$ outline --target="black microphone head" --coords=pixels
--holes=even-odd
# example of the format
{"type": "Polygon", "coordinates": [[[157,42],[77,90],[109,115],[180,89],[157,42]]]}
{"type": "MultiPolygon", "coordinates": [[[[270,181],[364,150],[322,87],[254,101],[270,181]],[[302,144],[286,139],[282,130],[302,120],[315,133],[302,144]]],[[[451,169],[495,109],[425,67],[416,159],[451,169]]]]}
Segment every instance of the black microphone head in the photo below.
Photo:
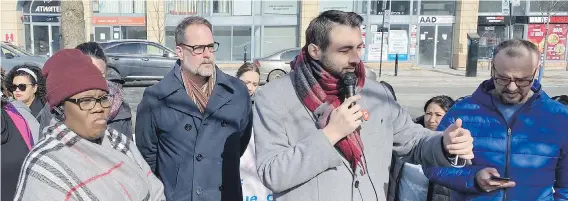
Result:
{"type": "Polygon", "coordinates": [[[357,83],[357,76],[352,72],[347,72],[342,75],[341,81],[342,86],[355,86],[357,83]]]}

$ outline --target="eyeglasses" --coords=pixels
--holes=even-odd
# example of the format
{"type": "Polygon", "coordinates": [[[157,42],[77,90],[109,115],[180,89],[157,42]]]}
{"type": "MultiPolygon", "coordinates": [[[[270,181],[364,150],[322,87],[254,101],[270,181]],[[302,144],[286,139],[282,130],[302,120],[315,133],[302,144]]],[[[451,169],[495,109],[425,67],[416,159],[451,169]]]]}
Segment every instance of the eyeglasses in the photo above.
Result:
{"type": "Polygon", "coordinates": [[[18,84],[16,85],[12,85],[7,87],[10,92],[13,92],[17,90],[15,89],[19,89],[21,91],[25,91],[27,90],[27,86],[29,85],[32,86],[32,84],[18,84]]]}
{"type": "Polygon", "coordinates": [[[91,97],[87,97],[76,99],[67,99],[66,101],[73,103],[79,106],[81,110],[85,110],[84,111],[93,109],[96,105],[98,103],[104,108],[109,108],[112,104],[112,99],[113,97],[109,95],[105,95],[98,98],[91,97]]]}
{"type": "Polygon", "coordinates": [[[514,82],[517,86],[518,87],[526,87],[530,85],[534,80],[536,73],[537,70],[534,71],[531,79],[518,79],[502,78],[495,76],[496,72],[495,73],[495,68],[493,65],[493,78],[497,84],[504,86],[508,86],[511,82],[514,82]]]}
{"type": "Polygon", "coordinates": [[[196,54],[200,54],[204,53],[205,49],[208,48],[208,50],[212,53],[216,52],[219,46],[219,43],[217,42],[212,43],[207,45],[195,45],[193,46],[182,43],[180,44],[179,45],[191,48],[193,53],[196,54]]]}

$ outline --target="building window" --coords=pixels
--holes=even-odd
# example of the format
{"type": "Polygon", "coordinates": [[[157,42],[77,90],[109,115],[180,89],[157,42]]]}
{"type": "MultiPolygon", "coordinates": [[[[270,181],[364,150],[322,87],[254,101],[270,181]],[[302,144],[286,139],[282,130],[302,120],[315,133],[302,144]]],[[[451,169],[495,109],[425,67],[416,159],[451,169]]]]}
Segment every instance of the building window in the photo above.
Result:
{"type": "Polygon", "coordinates": [[[454,15],[455,11],[455,2],[453,1],[449,1],[429,0],[425,0],[421,1],[421,10],[420,15],[454,15]]]}
{"type": "Polygon", "coordinates": [[[384,10],[383,8],[383,4],[387,3],[386,4],[385,8],[388,9],[390,8],[390,0],[375,0],[371,1],[371,9],[370,14],[373,15],[382,15],[384,10]]]}
{"type": "Polygon", "coordinates": [[[176,46],[175,37],[175,31],[176,27],[174,26],[167,26],[165,32],[166,30],[165,39],[165,46],[173,50],[175,50],[176,46]]]}
{"type": "Polygon", "coordinates": [[[508,39],[507,26],[478,26],[478,33],[480,37],[479,44],[478,54],[480,59],[491,59],[492,57],[493,49],[501,42],[508,39]]]}
{"type": "Polygon", "coordinates": [[[233,29],[232,53],[232,60],[235,61],[242,61],[245,59],[244,57],[245,47],[247,52],[246,56],[246,61],[250,61],[251,59],[251,35],[252,33],[251,26],[238,26],[240,27],[235,26],[233,29]]]}
{"type": "Polygon", "coordinates": [[[147,38],[147,31],[146,26],[121,26],[122,38],[123,39],[141,39],[146,40],[147,38]]]}
{"type": "Polygon", "coordinates": [[[213,28],[213,32],[214,40],[219,43],[219,47],[215,55],[217,61],[231,61],[231,52],[232,48],[231,41],[231,35],[232,35],[230,26],[216,26],[214,27],[213,28]]]}
{"type": "Polygon", "coordinates": [[[367,12],[367,1],[365,0],[355,0],[353,1],[354,5],[353,12],[355,12],[361,14],[366,14],[367,12]]]}
{"type": "Polygon", "coordinates": [[[564,0],[551,0],[547,1],[543,0],[539,0],[537,1],[530,1],[530,12],[535,13],[544,14],[542,15],[547,15],[547,13],[554,14],[563,13],[567,13],[568,11],[568,3],[564,0]]]}
{"type": "Polygon", "coordinates": [[[146,11],[145,6],[146,8],[146,1],[126,0],[117,1],[115,0],[93,0],[92,4],[94,13],[111,13],[115,14],[118,13],[122,13],[126,14],[129,13],[135,13],[144,14],[146,11]]]}
{"type": "Polygon", "coordinates": [[[232,0],[213,0],[213,13],[216,14],[232,14],[232,0]]]}
{"type": "Polygon", "coordinates": [[[208,0],[171,0],[166,1],[166,11],[168,14],[175,15],[205,15],[209,14],[210,5],[210,1],[208,0]]]}
{"type": "MultiPolygon", "coordinates": [[[[262,4],[262,8],[263,14],[276,15],[296,15],[298,12],[298,7],[299,1],[253,1],[256,7],[256,5],[258,5],[262,4]]],[[[257,12],[257,8],[255,8],[255,13],[257,12]]],[[[323,3],[325,2],[320,2],[323,3]]]]}
{"type": "Polygon", "coordinates": [[[285,49],[288,49],[297,47],[297,36],[298,34],[296,26],[265,26],[264,29],[264,36],[262,42],[262,56],[264,57],[285,49]]]}
{"type": "Polygon", "coordinates": [[[397,1],[392,1],[391,8],[391,14],[394,15],[410,15],[410,1],[401,1],[395,0],[397,1]]]}
{"type": "Polygon", "coordinates": [[[479,3],[479,11],[480,13],[484,12],[493,13],[501,13],[502,11],[502,1],[488,0],[480,0],[479,3]]]}

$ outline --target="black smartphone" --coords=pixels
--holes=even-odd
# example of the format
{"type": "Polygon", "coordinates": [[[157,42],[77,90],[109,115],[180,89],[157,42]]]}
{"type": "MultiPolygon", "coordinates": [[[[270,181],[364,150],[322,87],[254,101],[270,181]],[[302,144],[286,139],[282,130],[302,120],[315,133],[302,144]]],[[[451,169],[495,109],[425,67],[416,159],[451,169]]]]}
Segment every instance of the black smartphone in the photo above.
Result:
{"type": "Polygon", "coordinates": [[[512,180],[510,178],[506,178],[502,177],[491,176],[491,180],[498,181],[503,181],[507,182],[512,180]]]}

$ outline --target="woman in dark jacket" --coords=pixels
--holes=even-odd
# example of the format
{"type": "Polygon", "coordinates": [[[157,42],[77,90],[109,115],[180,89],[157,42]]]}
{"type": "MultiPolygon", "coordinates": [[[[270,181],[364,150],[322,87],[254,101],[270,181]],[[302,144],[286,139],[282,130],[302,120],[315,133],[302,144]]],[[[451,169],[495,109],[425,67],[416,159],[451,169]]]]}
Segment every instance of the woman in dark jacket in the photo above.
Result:
{"type": "Polygon", "coordinates": [[[22,102],[29,108],[34,117],[37,117],[40,112],[45,104],[45,95],[46,91],[45,86],[45,79],[42,74],[42,70],[38,67],[32,65],[25,64],[16,66],[9,72],[4,81],[7,89],[11,93],[13,98],[22,102]]]}
{"type": "MultiPolygon", "coordinates": [[[[35,143],[38,136],[39,129],[39,125],[37,121],[26,106],[22,102],[15,100],[13,102],[9,102],[8,97],[2,94],[1,101],[1,136],[1,180],[1,200],[13,200],[21,167],[25,158],[35,143]]],[[[2,73],[2,79],[5,77],[2,73]]]]}
{"type": "MultiPolygon", "coordinates": [[[[106,79],[109,89],[109,93],[112,97],[112,105],[109,114],[108,126],[129,137],[133,137],[132,116],[130,107],[124,98],[123,86],[124,82],[119,73],[113,67],[107,67],[107,60],[103,50],[97,42],[86,42],[75,47],[91,58],[93,63],[101,72],[106,79]]],[[[44,107],[40,119],[41,129],[45,128],[54,123],[52,114],[48,107],[44,107]]]]}

